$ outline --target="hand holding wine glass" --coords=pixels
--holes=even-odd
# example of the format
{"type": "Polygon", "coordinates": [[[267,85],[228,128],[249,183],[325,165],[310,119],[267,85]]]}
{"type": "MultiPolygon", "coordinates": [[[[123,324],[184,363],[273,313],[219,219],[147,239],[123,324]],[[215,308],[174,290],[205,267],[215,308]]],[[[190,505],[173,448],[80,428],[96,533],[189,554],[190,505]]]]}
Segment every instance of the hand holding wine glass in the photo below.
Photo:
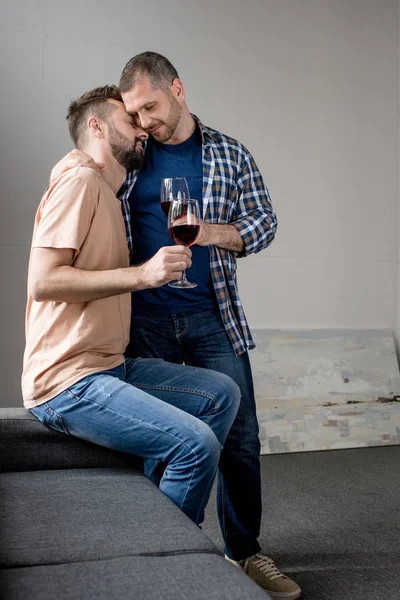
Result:
{"type": "Polygon", "coordinates": [[[150,289],[157,288],[166,284],[171,281],[175,281],[177,277],[181,276],[182,270],[190,267],[192,263],[191,258],[191,252],[188,247],[180,245],[169,245],[160,248],[152,258],[138,266],[141,272],[141,280],[144,284],[144,289],[150,289]]]}
{"type": "MultiPolygon", "coordinates": [[[[177,200],[172,200],[168,215],[168,230],[175,243],[179,245],[190,246],[195,242],[200,230],[200,213],[198,201],[193,199],[181,199],[177,200]]],[[[186,277],[184,270],[180,280],[171,282],[167,285],[177,288],[190,288],[197,287],[196,283],[189,282],[186,277]]]]}

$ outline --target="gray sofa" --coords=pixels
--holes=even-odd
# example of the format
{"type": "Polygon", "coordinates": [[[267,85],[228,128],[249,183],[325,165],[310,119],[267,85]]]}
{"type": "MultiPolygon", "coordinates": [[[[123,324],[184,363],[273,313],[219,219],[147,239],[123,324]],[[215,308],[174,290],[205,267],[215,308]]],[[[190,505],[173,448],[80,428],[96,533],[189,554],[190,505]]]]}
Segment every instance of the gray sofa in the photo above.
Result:
{"type": "Polygon", "coordinates": [[[23,408],[0,409],[0,599],[5,600],[110,600],[119,599],[206,600],[243,599],[266,600],[267,595],[237,568],[225,561],[216,547],[208,538],[142,474],[142,463],[139,458],[108,450],[50,430],[23,408]]]}

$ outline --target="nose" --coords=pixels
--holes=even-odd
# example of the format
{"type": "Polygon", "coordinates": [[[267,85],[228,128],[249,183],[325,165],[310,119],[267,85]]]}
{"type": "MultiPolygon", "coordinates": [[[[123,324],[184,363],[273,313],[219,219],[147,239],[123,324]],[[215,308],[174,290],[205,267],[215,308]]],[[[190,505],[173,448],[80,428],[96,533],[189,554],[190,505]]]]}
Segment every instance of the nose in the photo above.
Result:
{"type": "Polygon", "coordinates": [[[147,132],[141,129],[137,137],[138,137],[143,141],[145,141],[149,136],[147,132]]]}
{"type": "Polygon", "coordinates": [[[152,122],[152,120],[150,116],[142,115],[138,115],[138,124],[141,128],[145,130],[151,128],[152,122]]]}

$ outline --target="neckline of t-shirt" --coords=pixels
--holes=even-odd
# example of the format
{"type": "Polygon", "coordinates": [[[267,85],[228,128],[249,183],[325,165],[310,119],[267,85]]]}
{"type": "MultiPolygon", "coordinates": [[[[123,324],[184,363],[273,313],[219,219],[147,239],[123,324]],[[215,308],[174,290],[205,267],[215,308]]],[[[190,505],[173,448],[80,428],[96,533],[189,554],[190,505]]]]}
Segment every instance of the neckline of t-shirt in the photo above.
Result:
{"type": "Polygon", "coordinates": [[[174,152],[174,151],[179,152],[186,149],[186,147],[191,145],[195,142],[197,138],[199,133],[199,129],[197,123],[195,129],[188,139],[178,144],[167,144],[159,142],[153,139],[152,141],[155,146],[174,152]]]}

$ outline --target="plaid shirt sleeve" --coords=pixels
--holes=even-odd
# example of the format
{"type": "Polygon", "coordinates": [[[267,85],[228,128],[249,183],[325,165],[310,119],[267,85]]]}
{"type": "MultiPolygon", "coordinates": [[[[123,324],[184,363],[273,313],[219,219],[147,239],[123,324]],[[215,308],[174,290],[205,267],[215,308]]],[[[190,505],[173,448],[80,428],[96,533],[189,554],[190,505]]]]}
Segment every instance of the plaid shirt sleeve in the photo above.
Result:
{"type": "Polygon", "coordinates": [[[238,197],[236,213],[236,219],[230,223],[240,234],[244,243],[244,250],[236,256],[241,257],[254,253],[257,253],[269,246],[274,239],[277,227],[277,218],[272,206],[268,190],[265,185],[261,174],[253,158],[249,152],[243,148],[243,161],[237,182],[238,192],[238,197]]]}

